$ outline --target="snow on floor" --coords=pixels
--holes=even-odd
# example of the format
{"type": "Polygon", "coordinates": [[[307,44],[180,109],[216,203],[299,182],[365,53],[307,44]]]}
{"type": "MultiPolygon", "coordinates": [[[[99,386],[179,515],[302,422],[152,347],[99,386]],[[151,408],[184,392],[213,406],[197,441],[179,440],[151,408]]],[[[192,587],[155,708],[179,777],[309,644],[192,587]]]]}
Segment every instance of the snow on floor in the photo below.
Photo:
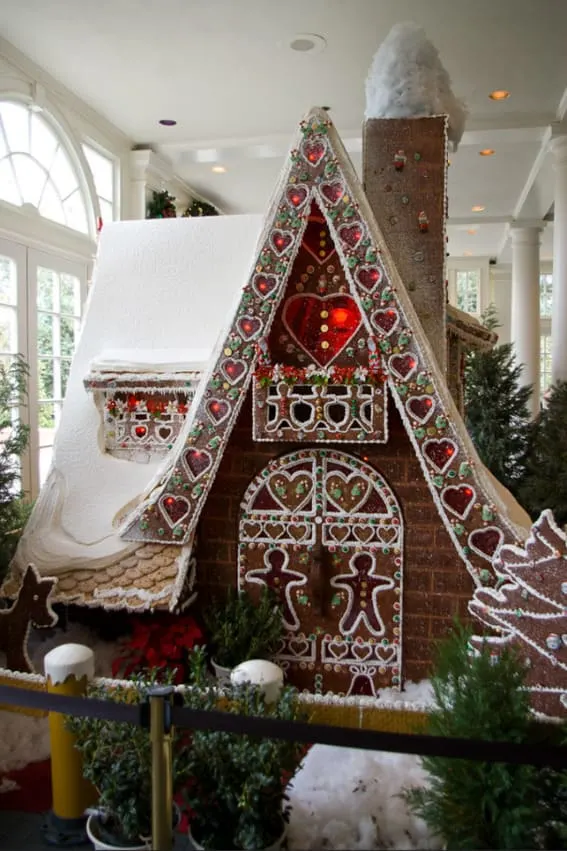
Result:
{"type": "Polygon", "coordinates": [[[316,745],[309,752],[290,789],[290,803],[293,807],[288,831],[289,851],[313,851],[319,849],[362,849],[369,851],[376,849],[440,849],[443,842],[431,836],[424,822],[410,814],[400,794],[404,787],[424,785],[427,777],[416,756],[402,755],[316,745]]]}
{"type": "MultiPolygon", "coordinates": [[[[40,761],[48,758],[50,754],[48,724],[47,718],[41,718],[25,715],[20,712],[0,712],[0,728],[2,732],[0,739],[0,772],[7,772],[23,768],[31,762],[40,761]]],[[[43,674],[43,659],[49,650],[66,643],[78,643],[93,648],[95,655],[95,675],[100,676],[110,676],[112,660],[116,655],[116,643],[101,642],[90,630],[80,625],[72,624],[65,630],[34,630],[30,638],[28,649],[35,672],[43,674]]],[[[0,793],[8,790],[0,786],[0,793]]]]}

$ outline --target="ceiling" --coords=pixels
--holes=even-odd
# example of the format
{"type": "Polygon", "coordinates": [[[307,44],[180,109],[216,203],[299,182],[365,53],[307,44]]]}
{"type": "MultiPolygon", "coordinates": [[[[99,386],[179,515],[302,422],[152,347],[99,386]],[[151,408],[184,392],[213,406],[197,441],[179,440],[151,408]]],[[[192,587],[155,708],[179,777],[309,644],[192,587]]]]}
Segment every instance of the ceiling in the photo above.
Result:
{"type": "MultiPolygon", "coordinates": [[[[457,95],[466,99],[470,112],[466,134],[449,167],[449,248],[452,255],[474,254],[509,259],[508,224],[513,218],[542,219],[554,202],[551,156],[545,153],[551,129],[567,106],[567,3],[562,0],[333,0],[98,0],[94,3],[83,0],[2,0],[2,36],[138,143],[146,144],[171,158],[179,176],[227,212],[258,212],[266,207],[295,127],[310,105],[327,105],[356,167],[360,168],[361,126],[364,110],[364,81],[374,52],[394,23],[409,20],[423,25],[439,50],[457,95]],[[327,40],[322,52],[292,52],[288,43],[299,33],[315,33],[327,40]],[[493,103],[487,96],[493,89],[510,90],[510,99],[493,103]],[[177,126],[166,129],[157,123],[162,118],[176,119],[177,126]],[[497,151],[493,157],[479,157],[479,150],[489,147],[497,151]],[[223,175],[211,172],[215,162],[227,168],[223,175]],[[471,213],[474,204],[486,207],[482,213],[471,213]]],[[[549,225],[543,237],[542,256],[551,256],[552,234],[549,225]]]]}

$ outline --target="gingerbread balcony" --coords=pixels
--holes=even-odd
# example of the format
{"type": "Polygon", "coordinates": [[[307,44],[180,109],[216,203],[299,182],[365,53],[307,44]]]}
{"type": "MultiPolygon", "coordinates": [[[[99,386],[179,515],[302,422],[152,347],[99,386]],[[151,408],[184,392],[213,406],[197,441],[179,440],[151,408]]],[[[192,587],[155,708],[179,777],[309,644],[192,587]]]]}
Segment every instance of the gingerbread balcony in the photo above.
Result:
{"type": "Polygon", "coordinates": [[[254,376],[253,395],[253,436],[255,441],[270,441],[351,442],[360,441],[382,443],[387,441],[387,407],[385,401],[383,376],[379,370],[370,370],[364,367],[351,368],[331,367],[324,369],[313,366],[304,368],[276,365],[259,367],[254,376]]]}

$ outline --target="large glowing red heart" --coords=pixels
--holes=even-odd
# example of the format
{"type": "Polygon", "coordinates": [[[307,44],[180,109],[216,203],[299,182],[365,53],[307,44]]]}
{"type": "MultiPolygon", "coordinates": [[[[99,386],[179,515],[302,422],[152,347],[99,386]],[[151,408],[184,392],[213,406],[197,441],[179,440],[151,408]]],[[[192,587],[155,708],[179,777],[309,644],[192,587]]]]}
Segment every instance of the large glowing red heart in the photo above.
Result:
{"type": "Polygon", "coordinates": [[[311,294],[291,296],[285,304],[282,318],[287,331],[308,356],[320,366],[324,367],[328,365],[340,354],[360,328],[361,322],[361,314],[354,300],[349,295],[339,294],[321,296],[311,294]]]}

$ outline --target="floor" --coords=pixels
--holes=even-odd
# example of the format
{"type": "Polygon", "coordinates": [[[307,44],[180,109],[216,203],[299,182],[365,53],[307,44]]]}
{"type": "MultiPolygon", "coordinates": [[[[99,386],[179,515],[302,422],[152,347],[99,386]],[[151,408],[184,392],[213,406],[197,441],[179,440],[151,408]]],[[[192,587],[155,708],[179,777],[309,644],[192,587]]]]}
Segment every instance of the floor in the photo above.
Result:
{"type": "MultiPolygon", "coordinates": [[[[25,813],[2,811],[0,815],[0,850],[5,851],[46,851],[47,846],[42,839],[41,828],[44,821],[44,815],[33,813],[25,813]]],[[[177,835],[173,851],[186,851],[189,847],[186,837],[177,835]]],[[[90,844],[74,845],[56,846],[64,848],[68,851],[85,851],[91,848],[90,844]]]]}

